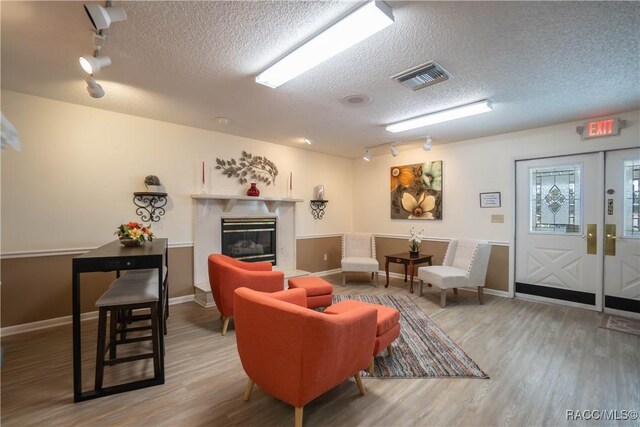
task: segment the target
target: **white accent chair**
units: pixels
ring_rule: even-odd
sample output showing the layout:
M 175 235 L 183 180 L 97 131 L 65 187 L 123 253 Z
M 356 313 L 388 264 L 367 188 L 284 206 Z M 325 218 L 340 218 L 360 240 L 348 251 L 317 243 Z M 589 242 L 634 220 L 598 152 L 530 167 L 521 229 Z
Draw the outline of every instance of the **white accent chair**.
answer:
M 371 279 L 373 280 L 374 273 L 376 278 L 376 286 L 378 286 L 379 278 L 379 264 L 376 258 L 375 241 L 375 237 L 369 233 L 345 233 L 342 238 L 342 258 L 341 262 L 342 270 L 342 285 L 346 287 L 346 272 L 366 272 L 371 273 Z
M 450 241 L 442 266 L 427 266 L 418 268 L 418 276 L 420 287 L 420 295 L 422 296 L 424 283 L 437 287 L 441 289 L 441 307 L 446 307 L 446 290 L 452 288 L 456 295 L 459 287 L 477 287 L 479 303 L 483 304 L 483 292 L 490 254 L 492 248 L 487 241 L 465 240 L 454 240 Z

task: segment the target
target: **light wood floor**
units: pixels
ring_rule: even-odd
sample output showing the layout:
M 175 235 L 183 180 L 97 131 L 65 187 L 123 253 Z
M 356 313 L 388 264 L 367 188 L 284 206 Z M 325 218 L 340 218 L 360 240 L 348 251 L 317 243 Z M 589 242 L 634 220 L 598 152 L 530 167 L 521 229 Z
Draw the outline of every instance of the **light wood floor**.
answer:
M 440 291 L 428 290 L 424 297 L 409 296 L 475 360 L 492 379 L 363 379 L 368 394 L 361 398 L 352 378 L 309 404 L 304 410 L 304 426 L 390 426 L 469 425 L 548 426 L 585 424 L 566 421 L 566 410 L 638 410 L 640 405 L 640 337 L 600 328 L 601 316 L 587 311 L 485 295 L 485 305 L 478 305 L 476 293 L 462 292 L 456 297 L 450 295 L 446 310 L 439 307 Z M 246 380 L 236 352 L 233 323 L 226 337 L 220 336 L 221 322 L 216 308 L 204 309 L 193 302 L 172 306 L 166 354 L 166 384 L 76 404 L 72 400 L 71 326 L 65 326 L 2 338 L 4 361 L 1 379 L 1 422 L 3 426 L 222 426 L 233 425 L 244 426 L 293 425 L 293 408 L 271 397 L 256 387 L 249 402 L 241 400 Z M 339 286 L 340 275 L 329 276 L 337 292 L 409 295 L 401 279 L 392 279 L 392 286 L 375 288 L 358 276 L 345 288 Z M 89 389 L 92 381 L 96 333 L 94 321 L 83 322 L 85 381 Z M 115 376 L 131 374 L 129 367 Z

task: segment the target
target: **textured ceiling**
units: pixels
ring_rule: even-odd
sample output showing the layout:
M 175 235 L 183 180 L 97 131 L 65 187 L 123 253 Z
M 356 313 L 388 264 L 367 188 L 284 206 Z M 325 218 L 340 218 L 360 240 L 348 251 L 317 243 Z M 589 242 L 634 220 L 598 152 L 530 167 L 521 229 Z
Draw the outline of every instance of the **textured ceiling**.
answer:
M 253 82 L 257 73 L 356 6 L 354 2 L 256 2 L 114 2 L 126 10 L 129 20 L 112 24 L 103 51 L 114 63 L 95 76 L 106 92 L 104 99 L 89 98 L 77 57 L 92 53 L 91 25 L 80 2 L 1 2 L 1 88 L 64 101 L 298 147 L 304 137 L 314 140 L 306 149 L 349 157 L 361 156 L 364 147 L 428 135 L 438 144 L 632 110 L 640 107 L 640 2 L 388 2 L 395 16 L 395 24 L 274 90 Z M 383 128 L 389 123 L 487 98 L 493 100 L 494 112 L 392 135 Z M 433 59 L 454 75 L 451 80 L 413 93 L 388 77 Z M 369 94 L 374 102 L 358 109 L 339 103 L 341 97 L 356 93 Z M 230 125 L 221 125 L 213 118 L 221 116 L 233 119 Z

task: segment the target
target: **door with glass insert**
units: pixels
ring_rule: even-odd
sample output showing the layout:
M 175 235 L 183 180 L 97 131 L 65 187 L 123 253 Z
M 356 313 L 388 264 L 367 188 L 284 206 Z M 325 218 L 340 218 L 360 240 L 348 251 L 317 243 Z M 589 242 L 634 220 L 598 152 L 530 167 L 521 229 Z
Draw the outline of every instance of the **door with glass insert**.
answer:
M 602 287 L 603 267 L 601 234 L 603 193 L 604 154 L 587 154 L 516 162 L 516 222 L 515 287 L 516 295 L 535 299 L 550 300 L 564 304 L 598 310 L 602 309 Z
M 632 313 L 640 313 L 640 149 L 631 149 L 611 152 L 606 153 L 605 209 L 604 252 L 604 279 L 605 311 L 617 310 Z

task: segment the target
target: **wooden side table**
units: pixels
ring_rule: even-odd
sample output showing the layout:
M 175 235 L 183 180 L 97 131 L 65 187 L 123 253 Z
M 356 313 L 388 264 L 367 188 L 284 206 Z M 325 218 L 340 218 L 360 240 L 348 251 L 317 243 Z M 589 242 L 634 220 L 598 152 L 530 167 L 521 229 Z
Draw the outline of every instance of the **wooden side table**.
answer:
M 420 254 L 415 257 L 410 256 L 409 252 L 407 252 L 389 255 L 385 255 L 385 264 L 386 282 L 385 287 L 389 287 L 389 263 L 396 263 L 404 265 L 404 282 L 407 282 L 407 270 L 409 270 L 410 278 L 410 293 L 413 293 L 413 281 L 415 266 L 424 263 L 428 263 L 428 265 L 432 265 L 432 259 L 433 255 Z

